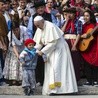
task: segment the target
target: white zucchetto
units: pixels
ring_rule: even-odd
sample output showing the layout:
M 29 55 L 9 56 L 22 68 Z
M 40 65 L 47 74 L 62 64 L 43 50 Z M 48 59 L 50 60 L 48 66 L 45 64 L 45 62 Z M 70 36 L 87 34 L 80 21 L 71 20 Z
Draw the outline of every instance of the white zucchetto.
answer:
M 41 16 L 36 16 L 34 19 L 34 21 L 39 21 L 43 20 L 43 17 Z

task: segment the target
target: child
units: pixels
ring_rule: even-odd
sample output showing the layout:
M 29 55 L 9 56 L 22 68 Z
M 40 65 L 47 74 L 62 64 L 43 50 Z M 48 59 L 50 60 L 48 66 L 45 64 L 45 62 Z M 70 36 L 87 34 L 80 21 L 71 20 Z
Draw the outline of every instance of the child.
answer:
M 22 86 L 24 90 L 25 95 L 33 95 L 34 94 L 34 90 L 36 86 L 35 74 L 35 70 L 37 62 L 37 56 L 36 49 L 34 47 L 35 42 L 31 39 L 27 39 L 25 42 L 25 46 L 27 46 L 25 48 L 21 53 L 19 57 L 19 60 L 22 66 L 22 73 L 23 71 L 22 75 L 23 73 Z

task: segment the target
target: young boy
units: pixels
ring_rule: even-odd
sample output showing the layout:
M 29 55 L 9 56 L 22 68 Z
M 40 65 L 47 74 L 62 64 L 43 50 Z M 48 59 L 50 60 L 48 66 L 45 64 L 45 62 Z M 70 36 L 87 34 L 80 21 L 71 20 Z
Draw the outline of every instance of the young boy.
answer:
M 38 56 L 37 57 L 36 49 L 34 47 L 35 42 L 31 39 L 27 39 L 25 42 L 25 47 L 23 51 L 21 53 L 19 57 L 19 60 L 22 66 L 22 68 L 23 74 L 22 72 L 23 76 L 22 83 L 22 87 L 23 87 L 25 95 L 33 95 L 34 94 L 34 90 L 36 86 L 35 73 L 35 69 L 37 64 L 37 60 Z

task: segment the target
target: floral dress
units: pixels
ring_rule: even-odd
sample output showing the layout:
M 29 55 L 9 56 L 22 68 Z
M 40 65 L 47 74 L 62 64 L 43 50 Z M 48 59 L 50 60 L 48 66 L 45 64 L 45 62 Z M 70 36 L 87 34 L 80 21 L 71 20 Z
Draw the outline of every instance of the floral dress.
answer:
M 4 78 L 10 80 L 15 80 L 19 81 L 22 80 L 22 66 L 20 66 L 19 62 L 13 50 L 13 48 L 14 44 L 17 48 L 19 55 L 21 53 L 24 48 L 24 43 L 23 45 L 24 40 L 28 38 L 28 35 L 24 35 L 27 33 L 24 33 L 24 28 L 22 27 L 20 27 L 20 40 L 18 39 L 17 38 L 13 32 L 12 37 L 12 43 L 11 40 L 11 32 L 9 32 L 8 36 L 9 40 L 10 44 L 9 42 L 9 47 L 7 55 L 5 61 L 5 66 L 3 72 Z
M 1 63 L 1 59 L 0 61 L 0 80 L 2 77 L 2 70 Z

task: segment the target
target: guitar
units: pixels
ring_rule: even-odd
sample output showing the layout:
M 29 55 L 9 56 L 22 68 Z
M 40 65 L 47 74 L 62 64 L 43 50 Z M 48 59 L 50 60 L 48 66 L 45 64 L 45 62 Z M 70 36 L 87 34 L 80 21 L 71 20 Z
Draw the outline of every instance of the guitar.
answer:
M 87 50 L 92 40 L 94 39 L 93 34 L 98 28 L 98 27 L 97 25 L 94 29 L 90 28 L 85 34 L 87 34 L 87 38 L 81 38 L 80 42 L 79 43 L 79 50 L 82 51 L 82 52 Z

